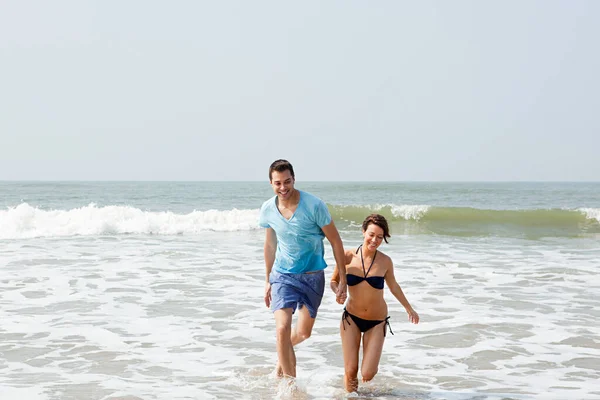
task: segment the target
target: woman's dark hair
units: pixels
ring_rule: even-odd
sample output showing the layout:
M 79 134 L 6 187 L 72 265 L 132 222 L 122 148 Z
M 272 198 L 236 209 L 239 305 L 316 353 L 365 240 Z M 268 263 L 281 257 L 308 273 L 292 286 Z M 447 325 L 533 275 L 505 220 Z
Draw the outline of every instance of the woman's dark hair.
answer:
M 374 224 L 382 229 L 384 234 L 384 239 L 386 243 L 388 243 L 387 238 L 392 237 L 389 233 L 389 229 L 387 221 L 383 215 L 377 214 L 372 214 L 367 216 L 365 220 L 363 221 L 362 226 L 362 230 L 365 232 L 370 224 Z
M 269 181 L 272 181 L 272 173 L 273 171 L 282 172 L 289 170 L 291 174 L 292 178 L 296 179 L 295 178 L 293 167 L 289 161 L 282 159 L 278 159 L 271 164 L 269 170 Z

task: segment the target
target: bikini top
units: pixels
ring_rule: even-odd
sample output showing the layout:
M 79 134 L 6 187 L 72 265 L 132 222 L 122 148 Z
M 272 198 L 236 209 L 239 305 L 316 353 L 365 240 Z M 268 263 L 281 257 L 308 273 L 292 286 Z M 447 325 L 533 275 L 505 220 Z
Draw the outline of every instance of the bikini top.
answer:
M 361 259 L 364 277 L 359 276 L 352 274 L 347 274 L 347 285 L 352 286 L 356 285 L 366 280 L 373 288 L 378 289 L 384 289 L 384 276 L 375 276 L 367 277 L 374 262 L 377 251 L 374 255 L 369 269 L 365 271 L 364 261 L 361 249 L 362 245 L 358 247 L 356 253 L 361 252 Z

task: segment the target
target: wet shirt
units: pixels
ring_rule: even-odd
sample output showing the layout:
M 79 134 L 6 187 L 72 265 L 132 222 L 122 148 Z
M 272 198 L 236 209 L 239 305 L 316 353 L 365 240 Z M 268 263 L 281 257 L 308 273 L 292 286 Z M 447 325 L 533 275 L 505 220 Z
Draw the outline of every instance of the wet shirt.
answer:
M 298 206 L 291 218 L 287 220 L 282 216 L 278 209 L 275 196 L 263 203 L 260 211 L 259 222 L 260 227 L 274 229 L 277 237 L 277 248 L 274 266 L 275 270 L 281 273 L 302 273 L 323 270 L 327 265 L 324 259 L 324 249 L 323 240 L 325 236 L 321 228 L 329 224 L 332 219 L 325 203 L 317 197 L 304 191 L 299 191 L 300 197 Z

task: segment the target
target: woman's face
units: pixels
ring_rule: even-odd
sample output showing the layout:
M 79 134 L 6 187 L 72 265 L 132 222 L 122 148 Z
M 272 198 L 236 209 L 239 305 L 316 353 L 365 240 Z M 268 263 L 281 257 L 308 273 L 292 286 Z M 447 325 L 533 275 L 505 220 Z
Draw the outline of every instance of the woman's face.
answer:
M 363 246 L 367 248 L 367 249 L 371 251 L 375 251 L 379 247 L 382 242 L 384 238 L 384 233 L 383 229 L 376 225 L 372 223 L 368 225 L 367 230 L 363 231 L 364 241 Z

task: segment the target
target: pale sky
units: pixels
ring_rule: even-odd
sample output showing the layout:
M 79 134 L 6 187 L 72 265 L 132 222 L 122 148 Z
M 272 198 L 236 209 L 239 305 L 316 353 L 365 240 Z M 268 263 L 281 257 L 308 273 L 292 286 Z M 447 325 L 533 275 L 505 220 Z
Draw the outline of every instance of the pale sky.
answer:
M 0 1 L 0 180 L 267 180 L 268 165 L 276 158 L 287 158 L 294 165 L 298 180 L 359 181 L 461 181 L 600 180 L 600 1 L 350 1 L 40 1 Z

